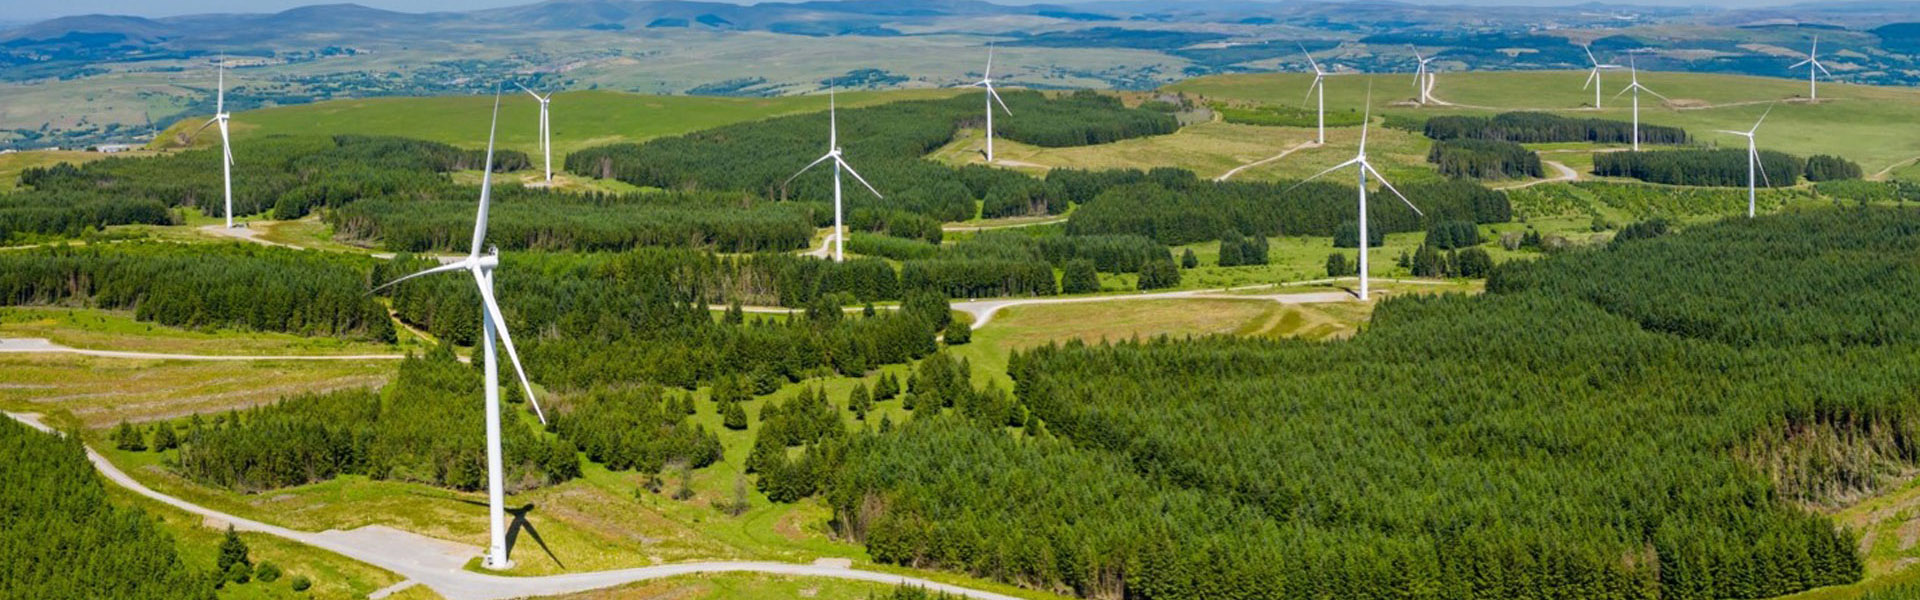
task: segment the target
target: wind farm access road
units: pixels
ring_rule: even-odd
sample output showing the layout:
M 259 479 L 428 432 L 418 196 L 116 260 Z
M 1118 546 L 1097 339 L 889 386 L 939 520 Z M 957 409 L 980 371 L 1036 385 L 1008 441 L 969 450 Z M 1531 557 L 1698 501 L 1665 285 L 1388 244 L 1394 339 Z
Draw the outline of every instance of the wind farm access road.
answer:
M 306 532 L 268 524 L 212 510 L 146 487 L 89 447 L 85 450 L 91 463 L 108 480 L 140 495 L 223 524 L 231 524 L 236 530 L 263 533 L 330 551 L 398 574 L 407 580 L 387 590 L 401 589 L 407 581 L 425 585 L 449 600 L 497 600 L 566 594 L 661 578 L 704 573 L 749 572 L 805 577 L 820 577 L 871 582 L 887 585 L 909 585 L 976 600 L 1017 600 L 1013 597 L 902 575 L 856 569 L 824 559 L 812 564 L 739 561 L 677 563 L 626 569 L 532 577 L 499 576 L 464 570 L 469 558 L 481 555 L 481 549 L 377 525 L 345 531 Z M 40 415 L 8 412 L 7 416 L 46 433 L 57 433 L 40 420 Z

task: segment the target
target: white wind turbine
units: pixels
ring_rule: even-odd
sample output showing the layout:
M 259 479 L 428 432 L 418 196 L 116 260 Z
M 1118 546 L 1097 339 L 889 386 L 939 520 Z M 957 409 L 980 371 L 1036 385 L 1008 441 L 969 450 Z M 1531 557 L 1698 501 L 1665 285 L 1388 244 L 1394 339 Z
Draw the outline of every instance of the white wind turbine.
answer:
M 1806 66 L 1809 70 L 1810 100 L 1817 100 L 1817 76 L 1821 74 L 1831 75 L 1817 57 L 1818 47 L 1818 36 L 1816 35 L 1813 40 L 1811 49 L 1806 59 L 1789 67 L 1790 70 Z
M 482 301 L 482 342 L 486 420 L 490 542 L 483 566 L 492 569 L 504 569 L 511 566 L 507 551 L 503 502 L 504 498 L 501 440 L 501 411 L 498 368 L 495 339 L 505 348 L 528 400 L 542 423 L 546 422 L 520 361 L 494 294 L 493 271 L 498 265 L 498 251 L 496 247 L 485 254 L 481 253 L 487 228 L 495 129 L 497 125 L 500 96 L 497 90 L 475 228 L 469 255 L 463 259 L 402 277 L 378 287 L 375 291 L 418 277 L 446 272 L 465 271 L 472 275 Z
M 1418 61 L 1415 79 L 1415 85 L 1418 96 L 1418 102 L 1422 105 L 1428 104 L 1431 98 L 1430 93 L 1433 86 L 1433 75 L 1428 65 L 1433 61 L 1435 57 L 1426 57 L 1421 54 L 1416 47 L 1411 47 Z
M 1011 111 L 997 93 L 991 74 L 993 59 L 993 46 L 988 43 L 988 57 L 986 66 L 981 80 L 961 87 L 980 87 L 985 90 L 986 100 L 986 120 L 985 124 L 986 150 L 986 161 L 991 164 L 994 159 L 994 129 L 993 122 L 994 114 L 992 109 L 996 103 L 1011 117 Z
M 1585 51 L 1592 65 L 1587 83 L 1583 88 L 1591 87 L 1595 94 L 1594 109 L 1600 109 L 1602 105 L 1602 98 L 1601 71 L 1612 69 L 1621 69 L 1619 65 L 1599 62 L 1592 52 L 1590 46 L 1584 46 Z
M 1747 141 L 1749 162 L 1749 206 L 1748 215 L 1750 219 L 1755 216 L 1756 207 L 1757 187 L 1756 172 L 1761 179 L 1767 178 L 1763 167 L 1760 163 L 1760 158 L 1757 151 L 1756 136 L 1757 130 L 1771 112 L 1772 106 L 1768 108 L 1750 130 L 1744 131 L 1719 130 L 1722 133 L 1744 137 Z M 1767 184 L 1771 187 L 1771 183 L 1767 180 Z
M 221 136 L 222 150 L 223 188 L 225 215 L 225 227 L 233 228 L 233 215 L 231 169 L 234 163 L 230 147 L 229 114 L 224 107 L 224 69 L 226 61 L 222 55 L 218 68 L 218 80 L 216 114 L 193 133 L 188 139 L 195 137 L 208 126 L 217 125 Z
M 539 147 L 544 155 L 545 163 L 545 180 L 550 186 L 552 182 L 551 145 L 549 110 L 553 91 L 543 96 L 516 82 L 516 86 L 535 98 L 539 103 Z
M 1315 76 L 1308 90 L 1308 95 L 1313 95 L 1317 92 L 1318 137 L 1317 145 L 1325 145 L 1324 92 L 1324 81 L 1326 74 L 1318 65 L 1311 55 L 1302 44 L 1300 48 L 1308 60 Z
M 1640 151 L 1640 93 L 1645 92 L 1666 101 L 1667 98 L 1642 85 L 1637 79 L 1637 62 L 1630 55 L 1631 83 L 1618 94 L 1616 98 L 1629 92 L 1633 92 L 1633 128 L 1632 151 Z
M 844 260 L 843 249 L 844 240 L 842 190 L 842 170 L 851 175 L 878 198 L 885 198 L 877 190 L 854 170 L 842 157 L 842 150 L 837 141 L 837 110 L 831 85 L 830 86 L 830 138 L 827 152 L 792 175 L 782 184 L 782 188 L 815 166 L 830 160 L 833 162 L 834 216 L 834 229 L 830 236 L 834 243 L 833 259 L 837 262 Z
M 1425 215 L 1372 166 L 1366 155 L 1366 145 L 1370 123 L 1371 93 L 1369 89 L 1362 133 L 1356 157 L 1312 176 L 1291 187 L 1289 191 L 1317 178 L 1346 167 L 1357 165 L 1358 185 L 1358 238 L 1359 243 L 1358 264 L 1360 285 L 1358 295 L 1360 301 L 1367 301 L 1370 293 L 1370 276 L 1368 272 L 1369 257 L 1367 215 L 1367 176 L 1370 172 L 1389 190 L 1403 201 L 1419 215 Z

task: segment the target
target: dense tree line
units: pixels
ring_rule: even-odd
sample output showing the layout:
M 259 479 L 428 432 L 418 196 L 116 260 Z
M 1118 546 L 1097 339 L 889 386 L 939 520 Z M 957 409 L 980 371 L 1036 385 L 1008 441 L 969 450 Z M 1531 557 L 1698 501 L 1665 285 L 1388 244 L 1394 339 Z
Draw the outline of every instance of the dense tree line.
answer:
M 267 136 L 235 150 L 233 209 L 237 216 L 273 212 L 276 218 L 296 218 L 319 206 L 334 207 L 365 197 L 472 198 L 471 186 L 454 186 L 444 172 L 479 168 L 485 153 L 432 142 L 386 137 L 345 135 L 330 137 Z M 225 214 L 219 149 L 202 149 L 151 157 L 113 157 L 77 166 L 65 163 L 22 171 L 21 184 L 31 190 L 0 196 L 0 240 L 23 233 L 73 235 L 75 228 L 127 224 L 170 224 L 173 218 L 164 208 L 187 207 L 211 217 Z M 495 154 L 497 170 L 525 169 L 530 163 L 524 152 L 502 151 Z
M 1065 208 L 1046 199 L 1046 188 L 1002 187 L 994 194 L 995 182 L 1029 178 L 1000 169 L 955 169 L 920 158 L 950 141 L 963 124 L 982 117 L 978 94 L 941 100 L 909 101 L 839 111 L 839 131 L 848 161 L 886 197 L 879 200 L 851 180 L 846 182 L 845 202 L 848 210 L 899 210 L 943 221 L 962 221 L 976 217 L 976 202 L 994 193 L 993 211 L 1013 214 L 1045 205 L 1051 213 Z M 814 113 L 733 125 L 636 144 L 616 144 L 577 151 L 568 155 L 565 166 L 571 173 L 672 190 L 724 190 L 744 192 L 763 199 L 821 202 L 833 197 L 827 168 L 787 181 L 827 148 L 828 114 Z M 1003 138 L 1041 145 L 1077 145 L 1171 132 L 1177 125 L 1171 115 L 1123 107 L 1109 98 L 1093 94 L 1076 94 L 1050 99 L 1037 92 L 1008 92 L 1004 96 L 1014 115 L 995 122 Z
M 1809 181 L 1817 182 L 1861 179 L 1864 175 L 1861 167 L 1857 163 L 1840 157 L 1829 155 L 1814 155 L 1807 160 L 1806 169 L 1806 176 Z
M 649 246 L 706 248 L 722 252 L 788 251 L 808 247 L 815 231 L 816 205 L 795 203 L 756 202 L 737 194 L 659 193 L 624 196 L 581 196 L 509 187 L 497 190 L 489 217 L 488 243 L 511 250 L 604 251 Z M 374 244 L 395 252 L 464 252 L 470 247 L 474 216 L 473 199 L 434 201 L 375 199 L 352 203 L 325 215 L 339 237 Z
M 1001 95 L 1013 112 L 995 120 L 995 134 L 1007 139 L 1037 146 L 1056 148 L 1103 144 L 1137 137 L 1172 134 L 1180 127 L 1172 115 L 1160 111 L 1126 109 L 1118 97 L 1089 90 L 1081 90 L 1048 99 L 1038 92 L 1010 91 Z
M 137 319 L 181 327 L 221 327 L 392 342 L 396 335 L 384 308 L 365 293 L 369 259 L 247 244 L 215 244 L 128 243 L 79 247 L 61 246 L 0 254 L 0 305 L 79 303 L 101 308 L 133 311 Z
M 532 379 L 565 393 L 649 382 L 687 388 L 725 376 L 747 374 L 774 384 L 826 373 L 859 374 L 877 366 L 907 361 L 929 353 L 946 316 L 906 310 L 842 317 L 834 298 L 856 298 L 895 282 L 892 267 L 877 259 L 836 263 L 782 254 L 728 257 L 683 250 L 645 249 L 621 254 L 507 254 L 495 276 L 499 299 Z M 469 280 L 428 277 L 388 289 L 398 316 L 444 340 L 467 345 L 478 338 L 478 299 Z M 739 314 L 717 321 L 709 308 L 771 298 L 809 307 L 815 318 L 763 319 L 748 323 Z M 426 262 L 408 258 L 383 267 L 375 274 L 383 279 L 420 269 Z
M 598 389 L 586 393 L 560 397 L 554 402 L 553 423 L 556 432 L 579 447 L 589 459 L 616 471 L 633 469 L 646 473 L 658 473 L 667 465 L 676 462 L 690 468 L 702 468 L 720 460 L 722 449 L 717 436 L 689 420 L 695 406 L 691 394 L 672 394 L 657 386 L 637 386 L 624 388 Z
M 1110 234 L 1137 234 L 1175 245 L 1223 238 L 1230 231 L 1246 236 L 1334 235 L 1337 228 L 1356 219 L 1355 189 L 1332 183 L 1314 181 L 1298 186 L 1285 182 L 1192 182 L 1171 187 L 1145 181 L 1109 188 L 1071 215 L 1065 230 L 1071 235 Z M 1422 230 L 1427 220 L 1467 220 L 1479 223 L 1507 222 L 1512 216 L 1505 195 L 1469 181 L 1410 184 L 1400 189 L 1427 214 L 1424 219 L 1398 200 L 1369 202 L 1369 229 L 1383 234 Z
M 931 291 L 947 297 L 966 298 L 1012 296 L 1051 295 L 1057 293 L 1053 268 L 1048 263 L 1023 260 L 984 258 L 937 258 L 904 262 L 899 274 L 902 288 Z
M 1422 131 L 1427 137 L 1438 140 L 1476 139 L 1523 143 L 1549 143 L 1582 142 L 1614 144 L 1631 144 L 1634 130 L 1632 122 L 1585 118 L 1574 118 L 1539 112 L 1509 112 L 1490 117 L 1468 116 L 1434 116 L 1425 121 Z M 1686 144 L 1690 138 L 1683 128 L 1644 124 L 1639 127 L 1642 144 Z
M 1227 123 L 1280 127 L 1319 127 L 1322 117 L 1312 106 L 1298 107 L 1279 105 L 1265 105 L 1246 107 L 1221 104 L 1215 104 L 1209 107 Z M 1361 125 L 1364 117 L 1362 112 L 1352 109 L 1330 111 L 1325 114 L 1325 125 L 1331 127 L 1356 127 Z
M 476 368 L 456 362 L 450 349 L 443 346 L 424 357 L 410 357 L 401 364 L 397 379 L 381 392 L 349 391 L 292 397 L 270 405 L 239 411 L 208 426 L 195 417 L 181 446 L 175 468 L 186 477 L 202 483 L 245 492 L 254 492 L 321 481 L 343 474 L 362 474 L 378 479 L 418 482 L 464 490 L 478 490 L 486 483 L 483 382 Z M 567 441 L 546 439 L 515 418 L 503 422 L 506 479 L 511 487 L 556 483 L 580 476 L 575 446 Z
M 1732 187 L 1745 187 L 1749 185 L 1749 158 L 1745 149 L 1718 149 L 1714 150 L 1682 150 L 1594 153 L 1594 174 L 1604 177 L 1628 177 L 1654 183 L 1678 185 Z M 1754 172 L 1754 183 L 1761 187 L 1791 187 L 1797 184 L 1806 169 L 1806 161 L 1798 157 L 1769 150 L 1761 150 L 1759 167 L 1765 171 L 1763 178 L 1759 172 Z
M 0 419 L 0 455 L 6 456 L 7 466 L 0 470 L 0 598 L 119 598 L 137 600 L 214 599 L 207 575 L 190 568 L 180 556 L 175 539 L 159 529 L 154 518 L 135 508 L 120 506 L 110 498 L 77 437 L 59 437 L 35 431 L 11 419 Z
M 1398 297 L 1381 303 L 1366 334 L 1341 343 L 1231 338 L 1038 348 L 1010 360 L 1020 402 L 1035 417 L 1020 434 L 949 415 L 915 419 L 887 433 L 855 433 L 830 456 L 835 462 L 822 489 L 842 533 L 862 541 L 879 562 L 943 568 L 1090 597 L 1209 598 L 1229 589 L 1250 598 L 1758 598 L 1853 581 L 1862 574 L 1853 538 L 1806 505 L 1828 505 L 1896 481 L 1888 476 L 1920 461 L 1920 409 L 1909 393 L 1920 381 L 1920 304 L 1906 293 L 1920 278 L 1907 256 L 1920 245 L 1920 215 L 1909 210 L 1820 210 L 1697 226 L 1680 233 L 1497 268 L 1485 296 Z
M 141 224 L 158 225 L 174 225 L 175 218 L 165 203 L 150 199 L 127 199 L 86 192 L 53 190 L 49 191 L 26 191 L 0 195 L 0 243 L 15 244 L 32 242 L 38 236 L 79 237 L 89 230 L 99 230 L 109 225 Z
M 1516 143 L 1498 140 L 1461 138 L 1436 141 L 1431 148 L 1427 159 L 1442 175 L 1459 178 L 1490 179 L 1494 180 L 1544 177 L 1540 156 Z

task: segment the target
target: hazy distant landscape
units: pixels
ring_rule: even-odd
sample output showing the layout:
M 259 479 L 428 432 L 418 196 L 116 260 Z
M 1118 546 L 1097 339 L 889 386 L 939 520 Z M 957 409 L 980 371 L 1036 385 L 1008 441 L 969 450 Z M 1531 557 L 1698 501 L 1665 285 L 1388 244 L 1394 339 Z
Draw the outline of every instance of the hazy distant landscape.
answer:
M 1905 2 L 1819 3 L 1768 9 L 1618 7 L 1465 9 L 1440 5 L 1228 2 L 1183 3 L 1166 6 L 1124 2 L 1005 6 L 973 1 L 909 2 L 901 0 L 759 5 L 613 0 L 555 0 L 539 4 L 456 13 L 407 14 L 343 4 L 305 7 L 272 14 L 208 15 L 150 18 L 99 15 L 68 17 L 0 29 L 0 149 L 139 142 L 187 115 L 209 113 L 212 104 L 210 63 L 224 54 L 233 60 L 234 108 L 300 104 L 327 99 L 480 93 L 492 86 L 484 74 L 507 73 L 532 87 L 571 90 L 605 89 L 655 94 L 766 96 L 818 92 L 831 77 L 850 88 L 918 88 L 957 85 L 980 69 L 975 51 L 991 41 L 1000 47 L 1003 76 L 1011 85 L 1039 89 L 1098 88 L 1140 90 L 1206 74 L 1303 70 L 1299 45 L 1319 53 L 1334 72 L 1393 72 L 1412 64 L 1411 43 L 1433 57 L 1439 71 L 1585 68 L 1581 44 L 1590 43 L 1605 60 L 1619 62 L 1631 51 L 1643 69 L 1780 76 L 1818 33 L 1837 79 L 1856 83 L 1905 84 L 1920 81 L 1920 10 Z

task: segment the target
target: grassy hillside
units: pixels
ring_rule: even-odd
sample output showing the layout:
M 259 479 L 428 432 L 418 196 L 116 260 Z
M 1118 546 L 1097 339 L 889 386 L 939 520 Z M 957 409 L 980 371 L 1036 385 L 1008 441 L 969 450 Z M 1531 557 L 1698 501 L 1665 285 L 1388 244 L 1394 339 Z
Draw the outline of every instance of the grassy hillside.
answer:
M 1684 127 L 1702 143 L 1737 144 L 1741 140 L 1712 130 L 1749 128 L 1770 103 L 1779 102 L 1760 133 L 1761 147 L 1797 154 L 1834 154 L 1858 161 L 1869 174 L 1900 166 L 1920 155 L 1920 138 L 1909 124 L 1920 121 L 1920 98 L 1907 89 L 1822 83 L 1820 104 L 1806 103 L 1807 83 L 1803 80 L 1701 74 L 1641 72 L 1640 82 L 1672 100 L 1643 97 L 1642 122 Z M 1408 106 L 1414 92 L 1406 74 L 1345 75 L 1328 78 L 1327 101 L 1330 111 L 1361 105 L 1372 81 L 1375 114 L 1439 115 L 1444 114 L 1483 114 L 1519 110 L 1532 110 L 1624 120 L 1631 119 L 1631 98 L 1614 96 L 1630 80 L 1624 71 L 1604 74 L 1603 109 L 1592 109 L 1593 91 L 1580 89 L 1587 73 L 1569 71 L 1440 73 L 1433 95 L 1453 106 Z M 1175 84 L 1166 88 L 1220 99 L 1298 105 L 1311 76 L 1299 74 L 1259 74 L 1202 77 Z
M 551 111 L 556 170 L 564 154 L 580 148 L 691 132 L 738 122 L 789 114 L 826 110 L 828 102 L 825 96 L 790 96 L 770 98 L 735 98 L 680 96 L 653 96 L 604 91 L 563 92 L 554 96 Z M 278 134 L 310 135 L 381 134 L 443 142 L 465 147 L 484 147 L 492 98 L 485 96 L 447 96 L 439 97 L 400 97 L 344 100 L 243 112 L 233 116 L 232 129 L 237 143 L 255 136 Z M 538 104 L 524 92 L 516 91 L 503 99 L 499 137 L 501 147 L 536 154 Z M 863 106 L 909 99 L 946 97 L 958 92 L 943 90 L 908 90 L 881 92 L 847 92 L 838 97 L 842 106 Z M 157 136 L 154 147 L 179 147 L 182 134 L 198 127 L 201 121 L 189 119 Z M 208 131 L 193 141 L 197 145 L 217 143 L 218 136 Z

